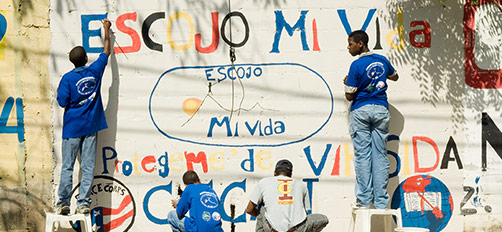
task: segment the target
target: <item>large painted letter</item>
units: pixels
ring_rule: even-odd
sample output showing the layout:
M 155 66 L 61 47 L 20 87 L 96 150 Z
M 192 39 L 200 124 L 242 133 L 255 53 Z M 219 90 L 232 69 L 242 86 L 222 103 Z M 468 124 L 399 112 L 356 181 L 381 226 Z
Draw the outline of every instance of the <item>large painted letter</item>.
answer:
M 114 49 L 114 53 L 118 54 L 119 53 L 127 53 L 138 52 L 140 49 L 141 45 L 141 41 L 138 33 L 133 29 L 127 26 L 123 23 L 127 20 L 131 20 L 136 23 L 137 18 L 137 14 L 138 13 L 134 12 L 132 13 L 127 13 L 119 16 L 116 21 L 116 26 L 118 30 L 129 35 L 131 37 L 132 41 L 132 45 L 128 47 L 115 47 Z
M 321 172 L 323 169 L 326 162 L 327 157 L 332 145 L 333 144 L 327 144 L 323 155 L 319 164 L 318 167 L 316 167 L 313 160 L 312 159 L 311 151 L 310 150 L 310 146 L 308 146 L 303 149 L 309 163 L 315 175 L 318 176 L 322 173 Z
M 436 143 L 431 139 L 427 137 L 414 136 L 412 139 L 413 145 L 414 160 L 415 170 L 416 173 L 425 173 L 430 172 L 436 169 L 439 164 L 439 150 Z M 418 140 L 423 141 L 430 144 L 433 148 L 436 154 L 436 160 L 435 164 L 431 167 L 427 168 L 423 168 L 419 167 L 418 152 L 417 142 Z
M 193 44 L 194 27 L 192 19 L 187 13 L 181 12 L 177 12 L 170 16 L 168 21 L 167 34 L 167 38 L 168 42 L 173 49 L 176 50 L 186 50 L 192 46 Z M 183 18 L 189 22 L 190 27 L 189 42 L 183 45 L 176 45 L 172 37 L 172 24 L 174 20 L 179 18 Z
M 487 167 L 487 156 L 486 152 L 487 148 L 487 142 L 492 146 L 501 159 L 502 157 L 502 133 L 487 113 L 483 112 L 482 115 L 482 142 L 481 140 L 482 148 L 482 171 L 486 171 Z
M 101 37 L 101 28 L 93 30 L 89 30 L 89 25 L 91 21 L 101 21 L 107 18 L 107 14 L 95 14 L 93 15 L 81 15 L 81 21 L 82 41 L 82 45 L 84 49 L 85 49 L 87 53 L 99 53 L 103 52 L 103 47 L 90 47 L 89 42 L 90 37 Z
M 4 60 L 5 58 L 5 39 L 4 39 L 7 29 L 7 21 L 5 17 L 5 11 L 1 11 L 0 9 L 0 60 Z
M 405 48 L 404 33 L 403 18 L 403 14 L 402 10 L 398 10 L 397 14 L 398 16 L 398 28 L 397 30 L 393 30 L 387 34 L 386 38 L 386 42 L 394 49 L 402 50 Z M 392 37 L 397 34 L 399 37 L 399 45 L 397 45 L 392 41 Z
M 450 136 L 449 140 L 446 147 L 440 169 L 447 169 L 448 167 L 448 162 L 451 161 L 456 161 L 457 164 L 459 169 L 463 169 L 463 166 L 459 156 L 457 147 L 453 137 Z M 452 148 L 455 158 L 451 158 L 450 156 Z
M 219 126 L 220 127 L 224 125 L 226 126 L 227 131 L 227 135 L 228 137 L 232 136 L 231 128 L 230 127 L 229 123 L 229 119 L 226 115 L 221 122 L 215 117 L 212 118 L 210 124 L 209 130 L 207 136 L 208 137 L 212 137 L 213 135 L 213 129 L 215 125 L 215 124 Z
M 162 52 L 163 48 L 162 44 L 157 43 L 152 40 L 149 35 L 149 30 L 151 26 L 156 20 L 165 18 L 165 13 L 163 12 L 157 12 L 148 16 L 144 21 L 142 27 L 142 34 L 143 40 L 146 46 L 151 49 L 157 51 Z
M 289 35 L 290 36 L 292 36 L 294 31 L 296 29 L 300 30 L 301 34 L 301 38 L 303 49 L 304 51 L 308 51 L 309 49 L 306 39 L 305 26 L 305 19 L 306 15 L 308 12 L 308 10 L 305 10 L 301 11 L 301 14 L 295 25 L 292 28 L 285 20 L 282 11 L 278 10 L 279 11 L 275 11 L 276 21 L 276 28 L 273 46 L 271 51 L 269 52 L 272 53 L 279 53 L 279 48 L 278 50 L 279 43 L 283 29 L 285 29 Z
M 16 105 L 16 113 L 17 125 L 15 126 L 7 126 L 7 123 L 12 110 L 12 108 L 14 104 L 14 99 L 13 97 L 9 97 L 6 101 L 2 110 L 0 117 L 0 133 L 13 133 L 18 135 L 18 141 L 23 143 L 24 139 L 24 116 L 22 99 L 18 97 L 15 101 Z
M 410 23 L 410 27 L 415 27 L 419 25 L 423 26 L 424 28 L 420 30 L 414 30 L 409 33 L 409 38 L 411 45 L 412 45 L 418 48 L 431 47 L 431 31 L 429 23 L 425 21 L 413 21 Z M 423 35 L 424 37 L 424 42 L 417 42 L 415 37 L 419 35 Z
M 345 9 L 339 9 L 341 10 L 337 10 L 337 12 L 347 34 L 348 36 L 352 31 L 352 30 L 349 23 L 348 22 Z M 360 30 L 365 31 L 371 20 L 373 16 L 376 11 L 376 9 L 370 9 L 366 17 L 365 21 L 362 26 Z
M 227 221 L 229 221 L 233 223 L 246 222 L 246 213 L 244 212 L 239 216 L 237 218 L 233 219 L 227 214 L 224 207 L 224 203 L 227 195 L 232 189 L 237 188 L 241 188 L 245 193 L 246 191 L 246 179 L 245 179 L 241 182 L 234 182 L 229 185 L 223 192 L 221 196 L 221 200 L 219 206 L 219 211 L 221 215 L 221 219 Z
M 110 160 L 112 160 L 118 157 L 116 156 L 118 155 L 115 149 L 107 146 L 102 148 L 102 156 L 103 166 L 103 170 L 102 174 L 107 174 L 109 173 L 107 165 L 107 161 Z M 106 156 L 106 152 L 107 150 L 111 151 L 112 155 L 109 157 Z M 114 164 L 116 164 L 115 161 Z
M 153 188 L 147 192 L 144 198 L 143 204 L 143 208 L 146 216 L 149 220 L 157 224 L 168 224 L 167 215 L 166 211 L 161 212 L 167 217 L 164 219 L 160 219 L 152 215 L 152 214 L 149 209 L 148 204 L 149 206 L 149 201 L 152 195 L 156 192 L 162 190 L 166 191 L 170 194 L 172 195 L 172 183 L 171 181 L 168 185 L 164 185 L 158 186 Z
M 319 182 L 319 178 L 307 178 L 303 179 L 303 182 L 307 182 L 307 188 L 309 196 L 310 208 L 311 209 L 307 210 L 307 214 L 311 214 L 312 212 L 312 207 L 313 189 L 313 183 L 315 182 Z
M 194 170 L 193 167 L 193 163 L 201 163 L 201 164 L 203 168 L 203 172 L 206 173 L 208 172 L 207 158 L 205 153 L 202 151 L 195 155 L 195 154 L 191 152 L 189 153 L 185 152 L 185 157 L 187 166 L 187 170 Z
M 212 21 L 212 43 L 207 47 L 202 47 L 201 44 L 201 33 L 195 34 L 195 44 L 196 50 L 202 53 L 210 53 L 214 52 L 217 48 L 219 44 L 218 23 L 218 12 L 213 12 L 211 13 Z
M 249 26 L 247 21 L 245 17 L 242 13 L 238 12 L 231 12 L 225 16 L 222 22 L 221 31 L 221 35 L 223 40 L 229 45 L 233 47 L 242 47 L 247 41 L 249 37 Z M 245 33 L 243 41 L 242 41 L 239 43 L 234 43 L 226 38 L 225 31 L 225 27 L 228 20 L 233 16 L 237 16 L 240 17 L 244 25 L 245 29 Z

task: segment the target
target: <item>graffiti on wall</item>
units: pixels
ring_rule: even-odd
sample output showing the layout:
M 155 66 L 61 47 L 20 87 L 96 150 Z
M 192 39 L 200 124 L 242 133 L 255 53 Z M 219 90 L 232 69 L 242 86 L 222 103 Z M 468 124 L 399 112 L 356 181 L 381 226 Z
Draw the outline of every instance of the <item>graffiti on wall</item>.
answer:
M 166 216 L 156 210 L 161 194 L 174 195 L 172 176 L 194 169 L 217 176 L 226 172 L 246 174 L 271 171 L 277 154 L 275 147 L 302 144 L 291 151 L 299 155 L 296 160 L 306 165 L 305 171 L 314 178 L 304 179 L 310 193 L 315 193 L 315 186 L 325 179 L 335 179 L 345 176 L 353 176 L 351 143 L 316 140 L 311 138 L 317 135 L 323 136 L 322 130 L 331 118 L 334 108 L 331 88 L 323 76 L 305 65 L 296 63 L 259 63 L 227 65 L 216 59 L 207 62 L 221 65 L 201 66 L 187 62 L 169 64 L 172 68 L 157 67 L 152 86 L 145 86 L 149 95 L 148 113 L 154 129 L 146 140 L 155 136 L 161 137 L 154 146 L 162 147 L 162 138 L 171 144 L 168 148 L 123 147 L 110 145 L 101 147 L 102 170 L 97 173 L 134 183 L 136 177 L 151 177 L 166 180 L 167 184 L 146 184 L 134 188 L 148 190 L 141 194 L 137 193 L 138 211 L 146 216 L 142 220 L 161 225 L 166 224 Z M 147 53 L 156 55 L 178 51 L 197 54 L 197 61 L 205 62 L 206 57 L 201 55 L 214 53 L 223 46 L 238 47 L 249 46 L 255 28 L 244 12 L 208 12 L 201 14 L 181 12 L 136 12 L 126 11 L 112 16 L 117 42 L 113 53 Z M 388 157 L 395 164 L 389 174 L 389 178 L 429 173 L 446 169 L 462 170 L 464 166 L 453 135 L 435 139 L 426 133 L 406 136 L 390 135 L 389 142 L 400 144 L 397 150 L 388 150 Z M 373 50 L 383 50 L 382 45 L 398 50 L 409 48 L 430 48 L 432 43 L 431 27 L 428 21 L 420 18 L 404 24 L 405 12 L 400 9 L 389 17 L 397 17 L 395 28 L 383 29 L 387 26 L 374 8 L 356 16 L 351 10 L 335 9 L 330 18 L 348 34 L 354 29 L 371 30 L 371 46 Z M 328 47 L 323 41 L 330 40 L 317 27 L 331 24 L 313 10 L 298 9 L 293 11 L 277 10 L 268 12 L 269 29 L 268 40 L 260 40 L 259 44 L 268 55 L 274 57 L 281 53 L 288 54 L 287 46 L 292 44 L 300 52 L 318 52 Z M 404 205 L 419 216 L 409 223 L 428 219 L 433 230 L 446 225 L 452 213 L 443 210 L 454 205 L 449 201 L 444 207 L 441 203 L 442 195 L 449 195 L 448 188 L 410 192 L 403 182 Z M 134 222 L 136 207 L 135 202 L 119 197 L 96 194 L 93 198 L 120 199 L 118 203 L 95 205 L 93 212 L 105 217 L 92 219 L 108 231 L 121 231 Z M 79 14 L 82 44 L 89 53 L 102 53 L 100 21 L 110 14 Z M 228 203 L 230 192 L 245 192 L 252 187 L 253 178 L 222 183 L 222 201 Z M 487 146 L 499 147 L 496 137 L 484 135 L 485 132 L 495 136 L 501 134 L 496 125 L 483 116 L 483 153 Z M 479 197 L 480 188 L 473 186 L 465 190 L 465 201 L 485 207 Z M 237 223 L 247 221 L 244 209 L 238 208 L 235 218 L 223 209 L 222 220 Z M 234 30 L 239 41 L 232 40 L 227 31 L 229 24 L 239 24 L 240 30 Z M 423 177 L 430 187 L 440 185 L 441 181 L 432 177 Z M 317 89 L 317 95 L 304 92 L 307 80 L 309 88 Z M 237 83 L 235 97 L 230 92 L 231 83 Z M 462 212 L 474 212 L 465 204 L 460 206 Z M 488 162 L 484 158 L 483 163 L 487 169 Z M 114 222 L 119 216 L 126 219 Z M 363 19 L 359 25 L 355 17 Z M 201 27 L 200 22 L 211 22 Z M 96 192 L 102 191 L 95 184 Z M 448 141 L 441 147 L 442 140 Z M 134 210 L 131 217 L 131 206 Z
M 7 134 L 16 134 L 19 142 L 24 142 L 24 122 L 23 103 L 22 98 L 17 98 L 14 100 L 13 96 L 6 99 L 6 100 L 3 106 L 0 116 L 0 134 L 4 133 Z M 12 117 L 16 119 L 15 122 L 9 122 L 9 117 L 15 112 L 15 116 Z M 15 103 L 15 111 L 12 110 L 14 105 Z
M 502 88 L 502 57 L 500 51 L 500 43 L 502 35 L 499 30 L 501 24 L 502 14 L 495 4 L 489 1 L 480 1 L 466 0 L 464 7 L 464 28 L 465 50 L 465 60 L 464 64 L 465 72 L 465 80 L 466 84 L 474 88 L 487 89 L 498 88 Z
M 274 147 L 292 144 L 304 141 L 316 134 L 327 124 L 333 114 L 333 95 L 329 86 L 324 78 L 316 72 L 304 65 L 292 63 L 266 63 L 264 64 L 247 64 L 212 66 L 187 66 L 174 68 L 163 73 L 155 85 L 150 96 L 149 105 L 151 120 L 160 133 L 168 138 L 180 141 L 204 145 L 238 147 Z M 228 90 L 229 82 L 235 80 L 241 81 L 243 91 L 238 103 L 233 104 L 221 98 Z M 186 102 L 188 98 L 197 100 L 196 112 L 186 115 L 187 109 L 180 110 L 181 102 Z M 316 95 L 309 93 L 302 94 L 301 85 L 305 81 L 318 90 Z M 299 108 L 307 112 L 317 112 L 316 117 L 306 114 L 296 114 L 293 118 L 291 112 Z M 186 99 L 180 99 L 179 86 L 185 86 L 189 84 L 192 88 L 186 90 Z M 304 120 L 310 121 L 307 127 L 293 126 Z M 282 77 L 273 74 L 286 70 L 290 73 Z M 232 114 L 246 116 L 245 120 L 238 118 L 231 119 Z M 166 106 L 180 111 L 165 111 Z M 214 108 L 220 109 L 219 115 L 226 115 L 221 117 L 211 115 L 218 115 Z M 273 88 L 269 87 L 270 83 L 278 83 Z M 267 137 L 272 137 L 275 139 L 263 139 Z M 175 78 L 181 75 L 183 79 Z M 190 138 L 185 137 L 190 134 Z
M 7 30 L 7 24 L 6 15 L 5 11 L 1 11 L 0 9 L 0 60 L 4 60 L 5 58 L 5 38 L 4 40 Z
M 136 22 L 139 17 L 137 12 L 123 13 L 116 18 L 116 24 L 118 31 L 128 35 L 130 46 L 124 47 L 118 46 L 114 48 L 114 53 L 135 53 L 141 51 L 141 38 L 148 49 L 159 52 L 165 51 L 164 45 L 150 36 L 150 27 L 159 20 L 168 20 L 166 35 L 167 42 L 173 50 L 187 50 L 195 46 L 195 50 L 200 53 L 214 53 L 220 44 L 220 37 L 227 45 L 237 48 L 245 45 L 251 33 L 247 18 L 242 12 L 234 11 L 225 15 L 220 26 L 219 21 L 220 12 L 211 12 L 210 16 L 212 24 L 210 44 L 205 47 L 201 44 L 202 39 L 201 34 L 194 31 L 194 21 L 191 15 L 185 12 L 176 12 L 166 18 L 166 12 L 156 12 L 149 14 L 141 24 L 141 32 L 125 24 L 126 21 Z M 312 18 L 311 27 L 312 43 L 310 47 L 307 41 L 307 25 L 306 17 L 310 10 L 301 10 L 297 21 L 293 23 L 287 21 L 282 10 L 278 10 L 273 12 L 275 17 L 275 30 L 272 47 L 269 53 L 280 53 L 279 47 L 284 30 L 291 38 L 297 30 L 300 34 L 300 45 L 302 51 L 320 51 L 319 38 L 316 17 Z M 91 21 L 100 21 L 108 17 L 108 14 L 82 14 L 81 19 L 81 28 L 83 47 L 90 53 L 101 53 L 103 48 L 91 44 L 95 37 L 101 37 L 101 29 L 90 29 Z M 431 31 L 430 24 L 423 20 L 410 21 L 411 30 L 408 35 L 410 44 L 417 48 L 431 48 Z M 397 29 L 392 30 L 386 34 L 385 41 L 394 49 L 406 49 L 403 19 L 403 10 L 397 11 L 398 22 Z M 232 17 L 239 18 L 244 30 L 243 41 L 233 42 L 226 35 L 225 26 Z M 375 50 L 382 49 L 381 42 L 381 30 L 379 18 L 375 16 L 376 9 L 370 9 L 363 24 L 360 29 L 365 31 L 374 18 L 376 34 Z M 182 20 L 189 24 L 186 39 L 189 40 L 184 44 L 177 44 L 173 38 L 172 24 L 178 20 Z M 340 21 L 348 35 L 352 30 L 345 8 L 337 10 Z
M 116 231 L 128 231 L 134 223 L 136 214 L 136 205 L 135 200 L 129 188 L 120 181 L 112 177 L 103 175 L 98 175 L 94 177 L 93 185 L 91 191 L 92 205 L 90 206 L 91 210 L 91 218 L 93 227 L 93 231 L 99 232 Z M 71 197 L 73 201 L 73 205 L 77 205 L 76 202 L 78 198 L 78 189 L 81 185 L 79 184 L 72 190 Z M 76 223 L 77 228 L 79 228 L 80 224 Z
M 453 209 L 453 200 L 449 190 L 442 182 L 433 176 L 425 175 L 417 175 L 408 178 L 399 185 L 394 192 L 391 203 L 391 208 L 396 209 L 400 209 L 402 218 L 403 227 L 420 227 L 427 228 L 432 232 L 437 232 L 442 230 L 448 223 L 452 215 Z

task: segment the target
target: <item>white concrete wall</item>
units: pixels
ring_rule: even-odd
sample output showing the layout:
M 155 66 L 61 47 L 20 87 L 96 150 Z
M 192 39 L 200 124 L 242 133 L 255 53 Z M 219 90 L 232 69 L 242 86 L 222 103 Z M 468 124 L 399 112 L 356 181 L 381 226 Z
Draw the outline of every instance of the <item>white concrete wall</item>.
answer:
M 314 212 L 326 214 L 331 220 L 325 231 L 344 231 L 348 230 L 355 178 L 352 161 L 353 149 L 348 132 L 348 103 L 344 98 L 342 81 L 353 59 L 347 51 L 347 32 L 365 27 L 370 37 L 370 49 L 388 57 L 399 71 L 401 80 L 389 84 L 388 94 L 392 119 L 388 147 L 392 176 L 388 189 L 395 207 L 401 207 L 405 225 L 428 227 L 433 231 L 474 231 L 500 228 L 500 164 L 502 160 L 500 155 L 501 96 L 498 70 L 501 66 L 497 26 L 501 15 L 497 8 L 454 1 L 382 1 L 270 1 L 264 0 L 172 1 L 110 1 L 90 0 L 86 1 L 51 1 L 50 22 L 52 36 L 49 62 L 53 99 L 61 76 L 72 68 L 66 54 L 73 46 L 85 44 L 91 61 L 96 59 L 102 45 L 100 34 L 101 19 L 108 17 L 112 22 L 115 48 L 105 72 L 102 93 L 109 128 L 99 133 L 94 201 L 93 207 L 119 208 L 119 214 L 104 217 L 105 231 L 152 231 L 168 229 L 166 218 L 182 174 L 192 167 L 206 183 L 210 181 L 224 202 L 224 229 L 230 232 L 230 205 L 235 205 L 235 231 L 254 231 L 254 222 L 244 212 L 250 193 L 259 179 L 273 175 L 273 166 L 277 160 L 288 157 L 294 164 L 294 177 L 304 180 L 310 188 Z M 57 161 L 55 180 L 59 179 L 62 116 L 64 111 L 54 102 L 54 144 Z M 420 190 L 416 175 L 430 175 L 428 186 Z M 470 40 L 468 15 L 475 11 L 476 23 Z M 224 39 L 235 42 L 235 64 L 231 63 L 229 56 L 230 45 Z M 212 38 L 212 15 L 216 23 L 216 33 Z M 483 148 L 483 130 L 488 144 Z M 233 11 L 231 21 L 223 19 Z M 480 158 L 486 149 L 486 163 Z M 405 187 L 399 186 L 411 176 Z M 400 196 L 399 190 L 409 191 Z M 129 195 L 133 200 L 127 205 Z M 201 102 L 199 110 L 192 114 Z

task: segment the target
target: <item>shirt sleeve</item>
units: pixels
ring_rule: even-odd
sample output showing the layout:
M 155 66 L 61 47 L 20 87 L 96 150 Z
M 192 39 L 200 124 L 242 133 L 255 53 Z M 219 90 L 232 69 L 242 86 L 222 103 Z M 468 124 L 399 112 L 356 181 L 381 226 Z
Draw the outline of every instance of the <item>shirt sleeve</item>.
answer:
M 179 201 L 176 208 L 176 211 L 178 215 L 183 215 L 183 216 L 189 211 L 190 207 L 190 199 L 189 199 L 191 194 L 190 193 L 190 188 L 187 186 L 183 192 Z
M 388 67 L 388 76 L 393 76 L 397 75 L 397 70 L 395 70 L 395 69 L 387 58 L 385 58 L 386 63 Z
M 262 197 L 261 188 L 261 180 L 256 186 L 252 193 L 251 192 L 250 201 L 257 205 L 259 205 L 262 201 L 263 195 Z
M 92 63 L 89 67 L 90 69 L 96 71 L 99 76 L 100 77 L 101 77 L 107 64 L 108 60 L 108 55 L 104 54 L 106 53 L 101 53 L 97 60 Z
M 70 90 L 68 86 L 68 84 L 63 75 L 63 77 L 60 82 L 57 91 L 57 100 L 59 105 L 64 108 L 69 105 L 70 101 Z
M 353 62 L 350 67 L 348 76 L 345 84 L 344 91 L 347 93 L 354 93 L 357 91 L 358 83 L 358 76 L 359 76 L 357 72 L 356 64 Z

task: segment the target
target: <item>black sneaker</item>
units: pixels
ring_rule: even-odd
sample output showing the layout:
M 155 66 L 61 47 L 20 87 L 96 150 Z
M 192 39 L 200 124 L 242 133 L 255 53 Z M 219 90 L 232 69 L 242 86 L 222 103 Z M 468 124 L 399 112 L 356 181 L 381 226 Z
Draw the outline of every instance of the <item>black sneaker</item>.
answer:
M 56 206 L 56 213 L 62 215 L 68 215 L 70 212 L 70 204 L 68 203 L 62 203 Z
M 89 214 L 90 210 L 89 205 L 85 204 L 81 204 L 83 205 L 79 205 L 76 210 L 76 213 L 79 214 Z

